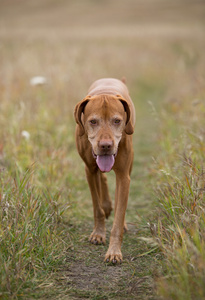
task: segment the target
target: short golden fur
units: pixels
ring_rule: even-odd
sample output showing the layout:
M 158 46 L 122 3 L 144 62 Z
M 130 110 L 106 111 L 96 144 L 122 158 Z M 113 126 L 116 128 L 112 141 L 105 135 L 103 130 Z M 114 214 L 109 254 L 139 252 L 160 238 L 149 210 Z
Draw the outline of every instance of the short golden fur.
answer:
M 105 261 L 115 263 L 122 261 L 121 245 L 123 237 L 123 229 L 126 230 L 125 215 L 128 200 L 130 181 L 130 174 L 132 169 L 133 159 L 133 154 L 132 135 L 134 131 L 135 117 L 135 109 L 127 88 L 123 81 L 111 78 L 106 78 L 95 81 L 91 86 L 86 97 L 76 105 L 74 114 L 77 125 L 76 128 L 76 143 L 78 151 L 85 164 L 85 170 L 92 198 L 94 215 L 94 229 L 89 238 L 90 242 L 94 244 L 105 244 L 106 237 L 105 218 L 108 218 L 112 210 L 112 205 L 108 190 L 107 181 L 105 173 L 113 169 L 116 175 L 115 209 L 115 213 L 113 225 L 111 232 L 109 248 L 105 256 Z

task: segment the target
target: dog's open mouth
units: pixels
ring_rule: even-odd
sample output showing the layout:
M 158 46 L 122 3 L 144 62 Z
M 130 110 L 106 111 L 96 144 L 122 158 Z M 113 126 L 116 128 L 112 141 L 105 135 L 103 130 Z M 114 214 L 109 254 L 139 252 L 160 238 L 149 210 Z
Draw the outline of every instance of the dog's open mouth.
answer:
M 102 172 L 110 172 L 114 164 L 115 160 L 115 159 L 114 155 L 98 155 L 96 161 L 97 164 L 99 168 Z
M 96 162 L 99 168 L 102 172 L 110 172 L 115 162 L 115 160 L 116 154 L 112 155 L 95 155 L 93 151 L 93 155 L 96 160 Z

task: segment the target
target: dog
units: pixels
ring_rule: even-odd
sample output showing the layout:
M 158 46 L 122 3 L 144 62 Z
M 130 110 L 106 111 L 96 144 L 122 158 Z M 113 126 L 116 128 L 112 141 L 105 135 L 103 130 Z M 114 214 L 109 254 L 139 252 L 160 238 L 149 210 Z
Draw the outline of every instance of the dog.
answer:
M 77 124 L 75 133 L 77 150 L 85 165 L 85 171 L 91 194 L 93 204 L 94 220 L 94 229 L 90 236 L 89 241 L 94 244 L 105 244 L 106 239 L 105 218 L 108 218 L 112 210 L 112 203 L 109 194 L 105 173 L 114 170 L 116 177 L 115 206 L 114 209 L 114 220 L 111 232 L 109 247 L 105 256 L 105 262 L 109 262 L 114 264 L 122 262 L 121 246 L 123 238 L 123 232 L 127 230 L 127 226 L 125 220 L 125 216 L 129 194 L 130 180 L 130 176 L 132 168 L 134 155 L 132 137 L 134 131 L 135 119 L 135 109 L 124 81 L 112 78 L 105 78 L 97 80 L 93 83 L 88 91 L 88 95 L 75 106 L 74 115 Z

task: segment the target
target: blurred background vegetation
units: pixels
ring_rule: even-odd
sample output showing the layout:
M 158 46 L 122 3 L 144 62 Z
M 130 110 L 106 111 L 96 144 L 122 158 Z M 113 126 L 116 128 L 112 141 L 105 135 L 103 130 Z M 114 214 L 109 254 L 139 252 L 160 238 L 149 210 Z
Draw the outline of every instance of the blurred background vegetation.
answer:
M 168 1 L 162 0 L 87 0 L 81 1 L 67 0 L 0 0 L 0 206 L 0 298 L 40 297 L 53 289 L 52 299 L 67 297 L 70 287 L 55 282 L 60 266 L 64 265 L 71 249 L 75 249 L 78 238 L 84 246 L 82 232 L 85 228 L 85 219 L 92 228 L 92 212 L 90 198 L 84 174 L 84 166 L 75 150 L 73 109 L 76 103 L 84 97 L 90 84 L 98 78 L 107 77 L 126 78 L 130 94 L 135 104 L 137 121 L 134 137 L 135 158 L 127 217 L 128 221 L 133 223 L 142 236 L 154 243 L 153 249 L 148 242 L 147 248 L 135 238 L 131 241 L 129 235 L 125 240 L 125 252 L 133 254 L 125 254 L 125 263 L 122 267 L 121 279 L 125 284 L 120 295 L 132 299 L 158 299 L 159 295 L 165 299 L 203 299 L 205 295 L 204 285 L 205 269 L 204 163 L 205 137 L 204 126 L 205 108 L 204 104 L 205 90 L 205 40 L 204 36 L 205 22 L 205 1 L 193 0 Z M 120 297 L 113 273 L 104 268 L 100 271 L 111 284 L 110 289 L 103 293 L 100 288 L 107 284 L 104 278 L 94 288 L 88 287 L 89 293 L 82 294 L 83 285 L 76 287 L 75 295 L 95 299 L 107 299 Z M 44 84 L 30 84 L 35 75 L 43 77 Z M 114 176 L 110 173 L 111 194 L 114 195 Z M 158 252 L 149 257 L 150 250 L 157 248 Z M 162 263 L 160 274 L 153 271 Z M 95 257 L 95 263 L 100 269 L 99 257 Z M 141 273 L 141 269 L 147 269 L 149 274 Z M 139 252 L 147 254 L 138 259 Z M 81 252 L 81 259 L 89 264 Z M 150 267 L 152 260 L 157 264 Z M 100 259 L 103 260 L 104 247 Z M 91 255 L 96 256 L 95 250 Z

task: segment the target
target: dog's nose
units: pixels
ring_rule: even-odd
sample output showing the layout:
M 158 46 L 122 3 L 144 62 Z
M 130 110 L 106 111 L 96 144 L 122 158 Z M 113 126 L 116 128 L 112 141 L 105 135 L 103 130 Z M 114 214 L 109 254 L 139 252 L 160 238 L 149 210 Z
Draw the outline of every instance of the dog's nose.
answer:
M 112 149 L 113 145 L 114 144 L 112 140 L 108 140 L 104 139 L 105 140 L 100 140 L 98 144 L 99 145 L 99 149 L 104 152 L 107 152 Z

